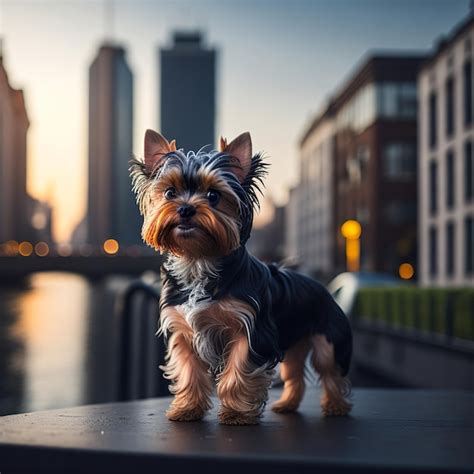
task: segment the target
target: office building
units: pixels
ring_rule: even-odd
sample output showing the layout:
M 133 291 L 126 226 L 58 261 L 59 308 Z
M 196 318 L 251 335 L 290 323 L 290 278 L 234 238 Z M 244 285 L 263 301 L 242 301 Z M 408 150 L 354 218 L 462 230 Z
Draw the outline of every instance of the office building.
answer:
M 196 151 L 206 145 L 215 146 L 216 88 L 216 53 L 214 49 L 206 48 L 203 44 L 201 33 L 177 32 L 173 34 L 173 45 L 169 48 L 160 49 L 160 75 L 161 79 L 160 94 L 160 131 L 168 140 L 176 139 L 177 147 Z
M 424 286 L 472 286 L 474 282 L 474 159 L 473 155 L 474 135 L 473 108 L 474 17 L 470 16 L 457 26 L 449 36 L 439 41 L 437 47 L 423 65 L 418 78 L 419 100 L 419 197 L 420 281 Z
M 410 55 L 393 53 L 372 55 L 366 58 L 330 100 L 323 112 L 317 116 L 304 133 L 300 148 L 299 219 L 297 245 L 301 261 L 315 272 L 331 275 L 346 269 L 345 241 L 340 232 L 341 225 L 348 219 L 355 219 L 362 225 L 360 270 L 397 274 L 400 263 L 416 264 L 417 242 L 417 74 L 424 57 L 416 54 Z
M 110 45 L 102 45 L 89 70 L 89 176 L 87 221 L 87 232 L 89 244 L 102 245 L 105 240 L 112 238 L 117 240 L 122 245 L 137 244 L 141 242 L 140 234 L 141 220 L 132 191 L 128 169 L 132 155 L 133 115 L 133 76 L 125 56 L 125 51 L 122 47 Z
M 22 241 L 33 239 L 28 210 L 28 199 L 26 187 L 27 173 L 27 134 L 29 126 L 23 91 L 13 88 L 10 84 L 0 48 L 0 243 L 10 240 Z

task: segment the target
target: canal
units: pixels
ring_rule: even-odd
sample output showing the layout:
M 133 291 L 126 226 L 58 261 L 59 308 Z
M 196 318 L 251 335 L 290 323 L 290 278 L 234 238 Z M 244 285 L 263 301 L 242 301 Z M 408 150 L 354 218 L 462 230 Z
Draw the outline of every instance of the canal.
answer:
M 113 400 L 116 394 L 117 380 L 118 326 L 114 314 L 114 296 L 130 279 L 118 276 L 92 281 L 78 275 L 67 273 L 36 273 L 24 280 L 20 286 L 4 284 L 0 287 L 0 415 L 64 407 Z

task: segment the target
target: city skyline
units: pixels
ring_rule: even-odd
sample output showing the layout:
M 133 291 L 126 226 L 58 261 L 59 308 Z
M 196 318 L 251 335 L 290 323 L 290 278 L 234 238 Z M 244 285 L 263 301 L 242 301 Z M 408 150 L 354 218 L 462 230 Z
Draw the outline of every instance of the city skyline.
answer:
M 307 121 L 323 104 L 328 93 L 341 86 L 358 61 L 371 49 L 393 49 L 430 50 L 440 31 L 446 34 L 468 11 L 469 2 L 460 0 L 456 2 L 401 2 L 394 7 L 388 2 L 359 2 L 357 7 L 348 2 L 299 2 L 292 8 L 282 2 L 262 1 L 253 6 L 246 2 L 201 2 L 198 7 L 190 2 L 118 3 L 115 8 L 115 40 L 125 45 L 136 80 L 134 153 L 141 154 L 143 132 L 148 127 L 157 128 L 156 47 L 165 46 L 172 30 L 186 28 L 203 30 L 208 43 L 224 53 L 218 72 L 218 117 L 216 134 L 235 135 L 247 129 L 251 131 L 256 149 L 263 149 L 270 157 L 272 167 L 267 188 L 279 203 L 286 199 L 286 189 L 295 182 L 297 171 L 296 161 L 298 141 Z M 86 210 L 87 145 L 87 66 L 105 35 L 102 3 L 66 2 L 28 2 L 20 1 L 2 3 L 0 34 L 5 37 L 5 63 L 14 87 L 24 89 L 31 125 L 28 156 L 28 191 L 42 200 L 51 193 L 55 212 L 55 236 L 59 241 L 67 239 Z M 86 31 L 65 27 L 72 16 L 77 24 L 88 24 Z M 298 23 L 297 33 L 280 35 L 288 23 Z M 32 15 L 24 16 L 25 4 Z

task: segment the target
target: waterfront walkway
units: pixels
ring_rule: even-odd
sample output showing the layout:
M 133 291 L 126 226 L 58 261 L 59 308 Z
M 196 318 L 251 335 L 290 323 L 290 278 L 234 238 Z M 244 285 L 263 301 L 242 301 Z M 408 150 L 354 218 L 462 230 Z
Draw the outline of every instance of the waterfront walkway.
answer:
M 167 398 L 91 406 L 0 417 L 0 472 L 109 472 L 162 473 L 199 472 L 229 474 L 237 471 L 241 474 L 270 472 L 274 473 L 339 472 L 472 472 L 474 468 L 474 396 L 473 392 L 451 391 L 354 389 L 354 408 L 350 417 L 322 419 L 316 399 L 319 395 L 314 388 L 307 392 L 299 413 L 290 415 L 278 415 L 267 410 L 260 426 L 233 427 L 219 425 L 216 420 L 216 408 L 201 422 L 171 423 L 163 415 L 169 402 Z M 279 395 L 275 389 L 271 395 L 272 400 Z

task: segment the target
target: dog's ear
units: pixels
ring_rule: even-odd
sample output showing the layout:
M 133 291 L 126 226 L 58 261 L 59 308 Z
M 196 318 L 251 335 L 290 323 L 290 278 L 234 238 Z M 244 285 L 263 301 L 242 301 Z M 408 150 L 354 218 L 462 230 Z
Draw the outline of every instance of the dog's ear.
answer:
M 236 160 L 232 163 L 236 166 L 231 166 L 231 170 L 237 177 L 241 183 L 245 180 L 250 170 L 252 161 L 252 144 L 251 137 L 249 132 L 244 132 L 228 144 L 226 139 L 222 137 L 220 139 L 220 144 L 219 148 L 221 152 L 225 152 Z
M 144 147 L 145 167 L 148 173 L 152 173 L 162 160 L 165 155 L 176 150 L 176 143 L 174 139 L 170 142 L 160 134 L 150 129 L 145 132 Z

